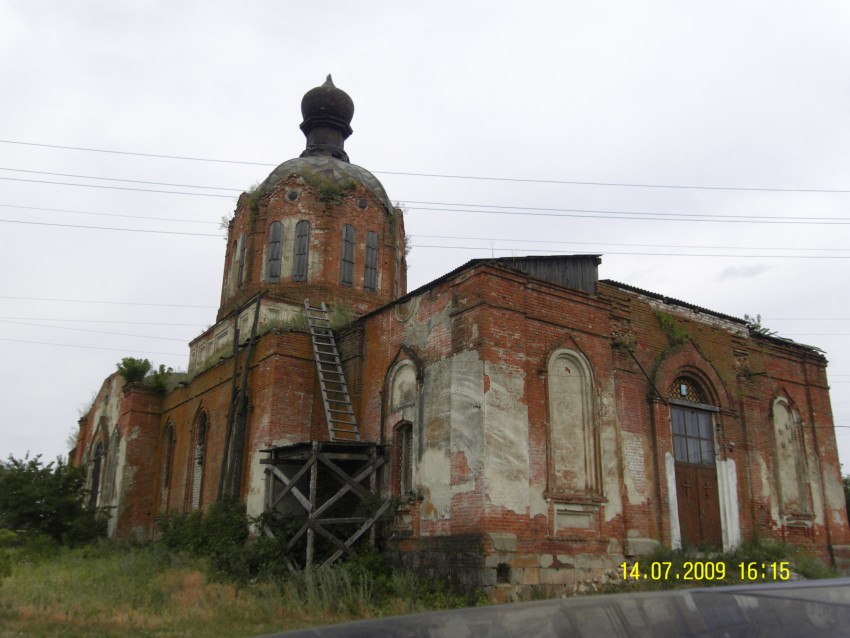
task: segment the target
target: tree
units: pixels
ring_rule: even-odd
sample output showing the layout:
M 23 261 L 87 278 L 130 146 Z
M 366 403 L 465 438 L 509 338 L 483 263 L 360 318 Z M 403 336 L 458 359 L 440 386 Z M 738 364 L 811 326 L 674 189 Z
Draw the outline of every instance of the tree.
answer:
M 72 467 L 60 459 L 44 466 L 40 455 L 30 458 L 16 459 L 11 454 L 5 462 L 0 461 L 0 527 L 23 533 L 27 536 L 45 535 L 62 544 L 78 544 L 92 540 L 105 532 L 105 517 L 99 512 L 86 506 L 86 470 L 82 467 Z

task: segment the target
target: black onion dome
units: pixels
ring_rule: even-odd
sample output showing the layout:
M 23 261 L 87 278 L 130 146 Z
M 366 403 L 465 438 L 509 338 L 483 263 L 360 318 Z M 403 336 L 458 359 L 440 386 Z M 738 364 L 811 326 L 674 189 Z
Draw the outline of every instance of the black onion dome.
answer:
M 305 133 L 316 125 L 335 125 L 344 131 L 344 136 L 348 137 L 352 131 L 350 125 L 354 112 L 354 103 L 348 94 L 334 85 L 330 73 L 324 84 L 309 91 L 304 95 L 301 104 L 301 110 L 304 121 L 300 126 Z
M 284 162 L 275 169 L 260 185 L 255 192 L 255 196 L 262 196 L 269 192 L 280 182 L 290 176 L 294 175 L 304 178 L 307 183 L 326 185 L 334 185 L 345 191 L 353 183 L 361 184 L 380 201 L 388 212 L 392 213 L 394 209 L 393 205 L 384 188 L 378 179 L 366 169 L 330 156 L 310 156 L 292 159 Z

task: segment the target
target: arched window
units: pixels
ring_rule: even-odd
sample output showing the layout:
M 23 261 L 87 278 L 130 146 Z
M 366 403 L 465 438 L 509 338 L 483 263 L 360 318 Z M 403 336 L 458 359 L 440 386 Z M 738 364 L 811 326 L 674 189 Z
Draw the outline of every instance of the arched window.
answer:
M 600 468 L 598 432 L 592 394 L 593 383 L 590 365 L 582 354 L 574 350 L 560 349 L 551 356 L 548 367 L 550 471 L 550 490 L 565 497 L 574 496 L 601 495 L 602 490 Z
M 280 281 L 281 267 L 281 252 L 283 229 L 281 221 L 275 221 L 270 225 L 268 235 L 267 268 L 267 280 L 272 283 L 276 283 Z
M 395 453 L 395 488 L 400 496 L 413 493 L 415 465 L 415 441 L 414 434 L 417 417 L 418 384 L 415 365 L 409 360 L 403 359 L 392 370 L 389 377 L 389 412 L 393 420 L 398 419 L 399 424 L 395 428 L 393 438 Z
M 347 286 L 353 286 L 354 260 L 355 238 L 355 229 L 350 225 L 346 224 L 343 228 L 342 239 L 341 264 L 341 271 L 340 284 Z
M 371 231 L 367 233 L 365 257 L 364 276 L 364 290 L 371 291 L 377 290 L 377 264 L 378 242 L 378 237 L 377 233 Z
M 113 499 L 117 475 L 118 455 L 120 444 L 120 435 L 116 428 L 111 437 L 107 451 L 105 469 L 106 467 L 105 478 L 102 493 L 102 502 L 106 504 L 111 504 Z
M 398 491 L 399 495 L 407 495 L 413 492 L 414 451 L 413 442 L 413 428 L 411 423 L 402 423 L 396 428 L 395 437 L 395 444 L 398 454 Z
M 238 259 L 237 282 L 237 287 L 241 289 L 244 279 L 245 266 L 246 246 L 246 236 L 244 232 L 240 237 L 238 243 Z
M 701 465 L 713 467 L 715 462 L 714 435 L 712 425 L 712 416 L 710 412 L 702 410 L 697 407 L 708 404 L 705 394 L 696 382 L 688 377 L 678 377 L 673 383 L 668 394 L 669 398 L 685 404 L 694 404 L 693 406 L 677 404 L 671 404 L 671 420 L 673 433 L 674 457 L 677 462 Z
M 201 412 L 198 418 L 196 426 L 193 469 L 192 482 L 192 498 L 191 506 L 194 511 L 200 507 L 203 478 L 203 471 L 207 434 L 207 418 L 205 412 Z
M 295 233 L 293 269 L 292 279 L 297 282 L 306 281 L 308 274 L 308 263 L 310 224 L 308 220 L 301 220 L 296 224 Z
M 802 446 L 799 416 L 786 399 L 780 396 L 773 401 L 773 421 L 776 451 L 774 465 L 780 504 L 780 509 L 783 514 L 806 514 L 810 511 L 808 490 L 805 478 L 804 455 L 801 450 Z
M 98 503 L 98 499 L 100 495 L 102 465 L 104 454 L 104 447 L 102 441 L 98 441 L 95 446 L 92 457 L 91 482 L 91 487 L 89 503 L 90 507 L 96 507 Z
M 161 462 L 160 491 L 160 511 L 163 513 L 167 512 L 169 507 L 169 500 L 173 469 L 173 462 L 175 439 L 173 424 L 169 423 L 166 429 L 163 439 Z

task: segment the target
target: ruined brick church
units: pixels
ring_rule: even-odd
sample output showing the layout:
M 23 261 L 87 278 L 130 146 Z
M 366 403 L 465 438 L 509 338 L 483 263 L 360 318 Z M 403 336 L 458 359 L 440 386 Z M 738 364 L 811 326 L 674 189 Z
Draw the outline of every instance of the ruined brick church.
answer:
M 251 515 L 269 512 L 267 534 L 287 534 L 285 559 L 292 567 L 331 562 L 371 542 L 393 560 L 451 580 L 501 591 L 531 586 L 571 587 L 658 546 L 698 545 L 729 549 L 755 535 L 803 545 L 821 557 L 845 565 L 850 544 L 824 357 L 818 349 L 758 332 L 742 320 L 598 276 L 599 256 L 563 255 L 472 260 L 416 290 L 407 292 L 404 219 L 374 174 L 349 162 L 343 143 L 352 132 L 353 101 L 329 79 L 305 94 L 301 105 L 307 150 L 276 168 L 254 191 L 240 195 L 228 232 L 220 305 L 215 324 L 190 343 L 188 374 L 166 392 L 145 382 L 127 383 L 116 373 L 107 378 L 81 425 L 73 462 L 89 466 L 92 505 L 110 508 L 109 532 L 114 538 L 151 539 L 163 512 L 203 510 L 228 493 L 244 500 Z

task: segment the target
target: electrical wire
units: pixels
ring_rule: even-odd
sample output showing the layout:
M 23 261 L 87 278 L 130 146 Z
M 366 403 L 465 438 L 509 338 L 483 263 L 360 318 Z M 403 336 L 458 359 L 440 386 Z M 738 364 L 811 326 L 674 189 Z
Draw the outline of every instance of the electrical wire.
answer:
M 82 225 L 67 224 L 18 220 L 0 219 L 0 223 L 5 223 L 27 225 L 47 226 L 80 229 L 101 230 L 127 232 L 137 232 L 155 234 L 190 236 L 212 237 L 222 239 L 221 233 L 203 233 L 191 232 L 171 231 L 147 229 L 138 229 Z
M 374 170 L 373 173 L 404 176 L 476 180 L 590 186 L 658 189 L 675 189 L 725 191 L 760 192 L 815 193 L 850 193 L 850 189 L 800 188 L 779 188 L 685 185 L 587 181 L 481 176 L 474 176 L 430 173 Z M 0 140 L 0 143 L 69 150 L 167 159 L 261 166 L 277 166 L 277 164 L 261 162 L 230 160 L 112 150 L 8 140 Z
M 96 212 L 65 209 L 49 208 L 17 205 L 5 204 L 0 204 L 0 207 L 51 212 L 58 212 L 99 216 L 125 218 L 159 221 L 214 225 L 219 225 L 220 222 L 207 221 L 201 220 L 193 220 L 182 218 L 160 217 L 153 217 L 137 215 L 131 215 L 111 213 L 102 213 Z
M 213 190 L 230 191 L 237 193 L 241 193 L 244 189 L 226 188 L 222 187 L 191 185 L 175 183 L 170 183 L 106 177 L 51 172 L 21 169 L 4 167 L 0 167 L 0 170 L 15 172 L 54 176 L 109 181 L 165 186 L 196 188 Z
M 94 319 L 74 319 L 54 317 L 41 318 L 28 317 L 0 316 L 0 320 L 19 321 L 54 321 L 67 322 L 90 323 L 105 323 L 114 324 L 137 325 L 176 327 L 190 327 L 199 328 L 204 327 L 198 323 L 173 323 L 151 322 L 121 321 Z
M 197 309 L 217 309 L 217 306 L 199 305 L 169 304 L 134 302 L 129 302 L 94 300 L 68 299 L 52 298 L 32 297 L 16 296 L 0 295 L 0 299 L 21 300 L 58 302 L 103 304 L 160 307 L 188 308 Z
M 90 349 L 131 353 L 156 354 L 160 355 L 186 357 L 185 353 L 180 353 L 159 352 L 144 350 L 137 350 L 91 346 L 36 341 L 5 338 L 0 338 L 0 341 L 18 343 L 53 346 L 60 347 L 67 347 L 85 349 Z
M 105 331 L 50 325 L 0 319 L 0 323 L 56 329 L 105 335 L 111 335 L 150 339 L 172 341 L 187 343 L 186 339 L 164 337 L 123 333 L 117 332 Z
M 160 193 L 182 195 L 192 195 L 196 196 L 234 199 L 234 196 L 209 193 L 198 193 L 150 189 L 112 186 L 91 184 L 81 184 L 51 181 L 26 179 L 22 178 L 0 177 L 0 180 L 23 182 L 31 183 L 80 187 L 106 189 L 113 190 L 122 190 L 138 192 L 143 192 Z
M 768 259 L 850 259 L 850 255 L 763 255 L 687 253 L 667 253 L 655 252 L 651 253 L 631 251 L 604 251 L 605 256 L 651 256 L 680 257 L 745 258 Z M 475 250 L 508 252 L 519 251 L 525 253 L 536 253 L 551 254 L 551 250 L 516 247 L 466 246 L 433 245 L 423 244 L 411 244 L 411 248 L 447 249 Z M 595 255 L 599 252 L 576 252 L 575 255 Z

